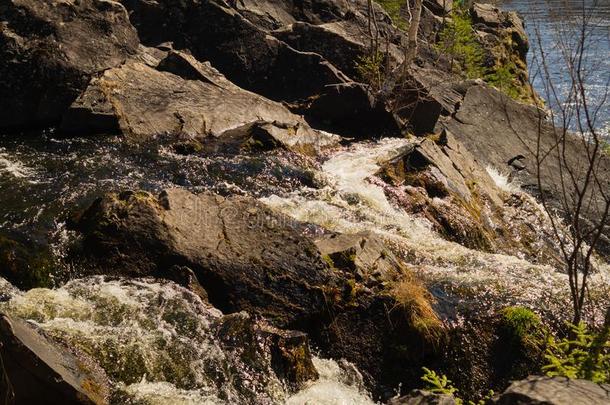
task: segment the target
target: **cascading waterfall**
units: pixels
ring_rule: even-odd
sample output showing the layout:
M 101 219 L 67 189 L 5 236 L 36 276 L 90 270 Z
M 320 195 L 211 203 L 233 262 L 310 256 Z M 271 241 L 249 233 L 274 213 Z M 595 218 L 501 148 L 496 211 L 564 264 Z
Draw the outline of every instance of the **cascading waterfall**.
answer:
M 320 374 L 320 379 L 309 382 L 299 393 L 290 392 L 271 370 L 256 369 L 240 356 L 239 348 L 228 348 L 219 341 L 216 331 L 224 315 L 186 289 L 171 282 L 133 279 L 107 279 L 101 276 L 71 281 L 59 289 L 34 289 L 21 294 L 0 277 L 0 289 L 6 295 L 0 303 L 0 311 L 14 317 L 27 320 L 53 338 L 66 343 L 91 356 L 101 365 L 114 385 L 114 396 L 120 398 L 120 403 L 143 404 L 233 404 L 240 403 L 293 404 L 373 404 L 372 400 L 362 388 L 362 378 L 354 367 L 347 364 L 340 366 L 336 361 L 314 358 L 314 363 Z M 263 358 L 271 355 L 261 350 L 257 355 Z
M 378 142 L 361 142 L 332 152 L 322 164 L 302 161 L 292 156 L 226 157 L 219 160 L 200 156 L 184 157 L 169 153 L 163 148 L 146 154 L 146 160 L 130 150 L 111 152 L 128 156 L 107 163 L 97 149 L 79 149 L 66 153 L 73 146 L 60 143 L 59 152 L 30 153 L 29 160 L 22 162 L 14 157 L 0 168 L 0 180 L 20 190 L 33 188 L 31 208 L 43 214 L 22 225 L 24 230 L 40 228 L 44 218 L 54 217 L 51 246 L 55 256 L 60 257 L 71 239 L 68 231 L 57 220 L 57 204 L 70 206 L 82 196 L 99 193 L 108 188 L 139 188 L 145 182 L 152 191 L 177 184 L 194 191 L 217 187 L 259 197 L 266 204 L 298 220 L 318 225 L 330 231 L 346 233 L 370 231 L 382 236 L 394 250 L 401 255 L 440 299 L 439 289 L 458 289 L 460 298 L 472 297 L 479 307 L 490 311 L 509 302 L 566 314 L 567 286 L 566 276 L 553 268 L 529 262 L 517 256 L 487 253 L 470 249 L 442 238 L 426 220 L 409 214 L 392 203 L 387 195 L 388 186 L 375 176 L 381 164 L 409 150 L 416 141 L 404 139 L 385 139 Z M 356 370 L 340 361 L 313 359 L 321 377 L 295 393 L 287 389 L 271 370 L 253 372 L 233 351 L 223 348 L 214 332 L 224 316 L 193 294 L 171 282 L 94 278 L 73 280 L 57 289 L 36 289 L 22 293 L 0 278 L 0 311 L 30 321 L 55 338 L 75 346 L 94 357 L 109 375 L 122 402 L 137 404 L 222 404 L 226 403 L 349 404 L 372 404 L 370 397 L 363 389 Z M 610 296 L 601 286 L 610 285 L 608 265 L 590 279 L 594 299 L 607 301 Z M 67 164 L 80 165 L 63 184 L 42 163 L 55 162 L 60 168 Z M 109 180 L 100 186 L 80 179 L 99 177 L 101 169 Z M 70 188 L 67 197 L 52 187 L 59 182 Z M 143 173 L 148 166 L 164 168 L 147 177 Z M 10 208 L 3 220 L 14 223 Z M 250 179 L 244 173 L 255 169 L 257 177 Z M 316 187 L 307 184 L 310 173 Z M 505 184 L 506 192 L 516 192 Z M 62 198 L 53 203 L 56 195 Z
M 391 204 L 378 179 L 374 177 L 382 163 L 398 156 L 410 147 L 411 141 L 403 139 L 385 139 L 375 143 L 359 143 L 344 151 L 339 152 L 324 163 L 317 179 L 325 186 L 316 189 L 306 188 L 281 196 L 275 195 L 261 199 L 266 204 L 300 221 L 317 224 L 331 231 L 346 233 L 372 231 L 380 235 L 393 245 L 399 254 L 415 258 L 411 263 L 420 276 L 432 285 L 459 289 L 461 295 L 474 297 L 480 306 L 489 311 L 503 305 L 518 304 L 534 308 L 555 309 L 555 313 L 568 315 L 564 309 L 569 301 L 569 294 L 567 276 L 553 267 L 531 263 L 515 255 L 493 254 L 467 248 L 459 244 L 445 240 L 431 228 L 425 220 L 413 216 Z M 605 263 L 590 279 L 591 289 L 602 303 L 590 314 L 598 320 L 603 320 L 603 303 L 608 301 L 607 287 L 610 281 L 610 267 Z M 541 217 L 546 215 L 532 197 L 523 193 L 524 198 L 528 199 Z

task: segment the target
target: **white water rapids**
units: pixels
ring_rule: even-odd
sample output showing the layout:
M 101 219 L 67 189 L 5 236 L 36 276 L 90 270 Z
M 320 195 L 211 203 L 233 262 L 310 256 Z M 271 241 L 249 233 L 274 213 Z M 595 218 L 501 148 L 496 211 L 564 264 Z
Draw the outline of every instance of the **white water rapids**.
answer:
M 145 280 L 114 280 L 96 277 L 74 280 L 57 289 L 36 289 L 22 293 L 0 278 L 0 311 L 31 322 L 52 336 L 77 347 L 97 360 L 109 376 L 123 404 L 226 404 L 241 403 L 284 404 L 373 404 L 369 394 L 363 390 L 357 371 L 340 360 L 313 359 L 321 378 L 310 382 L 298 392 L 288 390 L 271 370 L 253 370 L 237 353 L 222 346 L 215 332 L 224 315 L 174 283 Z M 288 190 L 260 199 L 267 205 L 301 221 L 318 225 L 330 231 L 345 233 L 371 231 L 383 237 L 397 254 L 425 281 L 440 299 L 453 289 L 462 297 L 471 297 L 479 306 L 492 312 L 502 306 L 519 304 L 538 310 L 570 315 L 566 275 L 552 267 L 531 263 L 521 258 L 518 251 L 513 255 L 494 254 L 473 250 L 446 240 L 433 230 L 427 220 L 411 215 L 388 199 L 388 192 L 397 192 L 375 176 L 382 163 L 398 156 L 410 147 L 412 141 L 404 139 L 387 139 L 377 142 L 362 142 L 339 150 L 322 164 L 314 175 L 318 188 L 300 187 L 295 191 Z M 593 301 L 608 302 L 610 281 L 608 266 L 604 264 L 592 278 L 590 291 Z M 28 172 L 13 159 L 10 164 L 1 163 L 0 172 L 28 176 Z M 518 192 L 500 174 L 489 169 L 499 185 L 508 194 Z M 440 198 L 435 203 L 444 203 Z
M 341 365 L 333 360 L 313 359 L 321 378 L 310 382 L 300 391 L 295 393 L 288 390 L 270 369 L 252 369 L 271 354 L 259 350 L 255 356 L 262 361 L 250 364 L 241 355 L 240 348 L 228 348 L 219 341 L 216 330 L 224 315 L 191 292 L 171 282 L 155 282 L 148 280 L 109 280 L 100 276 L 72 281 L 57 289 L 34 289 L 24 293 L 17 291 L 0 278 L 0 290 L 11 297 L 0 305 L 0 311 L 15 317 L 28 320 L 49 335 L 66 343 L 93 357 L 102 367 L 114 384 L 116 403 L 160 405 L 241 404 L 288 404 L 293 405 L 316 404 L 340 405 L 373 403 L 367 393 L 363 391 L 361 377 L 354 367 L 346 363 Z
M 544 312 L 553 312 L 569 318 L 569 293 L 567 275 L 552 267 L 534 264 L 520 258 L 517 251 L 514 255 L 494 254 L 474 250 L 444 239 L 434 231 L 426 220 L 414 216 L 395 206 L 388 200 L 384 183 L 374 176 L 379 171 L 381 164 L 398 156 L 408 147 L 411 141 L 404 139 L 385 139 L 375 143 L 360 143 L 333 156 L 324 164 L 318 180 L 326 186 L 315 189 L 302 189 L 285 196 L 273 196 L 262 199 L 266 204 L 300 221 L 317 224 L 329 230 L 344 233 L 372 231 L 380 235 L 393 245 L 399 256 L 410 258 L 411 268 L 432 286 L 441 286 L 459 290 L 460 295 L 471 297 L 490 312 L 505 305 L 522 305 Z M 610 267 L 606 264 L 601 264 L 598 272 L 591 277 L 590 286 L 593 298 L 601 301 L 599 306 L 592 310 L 591 316 L 603 321 L 603 309 L 610 298 Z M 506 179 L 496 172 L 493 177 L 506 192 L 515 192 L 515 187 L 506 183 Z M 530 197 L 523 193 L 541 218 L 545 215 L 541 207 Z

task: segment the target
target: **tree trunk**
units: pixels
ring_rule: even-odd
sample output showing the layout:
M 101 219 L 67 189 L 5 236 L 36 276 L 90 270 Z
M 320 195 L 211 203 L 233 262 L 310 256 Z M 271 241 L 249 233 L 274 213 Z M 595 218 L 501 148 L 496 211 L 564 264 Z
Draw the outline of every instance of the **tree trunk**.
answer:
M 414 7 L 413 17 L 411 22 L 409 26 L 408 35 L 408 40 L 407 47 L 405 53 L 405 58 L 404 63 L 405 71 L 409 67 L 414 60 L 417 54 L 418 50 L 418 37 L 419 27 L 421 19 L 422 7 L 422 0 L 415 0 Z

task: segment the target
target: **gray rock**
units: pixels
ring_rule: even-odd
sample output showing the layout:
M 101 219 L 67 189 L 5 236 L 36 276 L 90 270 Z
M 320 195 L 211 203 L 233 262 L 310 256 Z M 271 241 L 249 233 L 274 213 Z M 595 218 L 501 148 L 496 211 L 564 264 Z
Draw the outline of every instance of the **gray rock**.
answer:
M 254 135 L 252 124 L 265 128 L 267 137 L 288 148 L 302 152 L 312 153 L 334 142 L 332 138 L 311 129 L 305 121 L 280 104 L 240 88 L 229 81 L 208 63 L 201 63 L 188 54 L 171 51 L 166 58 L 160 61 L 158 70 L 138 61 L 129 61 L 120 67 L 105 71 L 103 75 L 92 80 L 87 89 L 73 104 L 64 116 L 61 130 L 71 133 L 111 133 L 119 131 L 131 140 L 144 140 L 160 136 L 185 139 L 197 138 L 205 144 L 237 142 L 244 143 Z M 243 128 L 237 134 L 235 128 Z
M 109 195 L 98 201 L 82 216 L 79 227 L 85 235 L 84 248 L 89 257 L 96 258 L 105 272 L 118 272 L 125 275 L 154 275 L 166 278 L 173 265 L 182 265 L 191 268 L 207 292 L 210 302 L 225 312 L 245 310 L 252 314 L 262 315 L 281 328 L 297 321 L 304 323 L 319 321 L 318 317 L 325 309 L 324 288 L 331 281 L 331 272 L 322 260 L 314 243 L 300 234 L 298 224 L 283 216 L 273 212 L 254 199 L 242 197 L 223 198 L 212 194 L 195 195 L 180 189 L 171 189 L 162 193 L 158 198 L 146 193 L 125 193 L 121 195 Z
M 386 247 L 383 241 L 377 236 L 368 232 L 354 234 L 329 235 L 315 241 L 325 260 L 332 262 L 333 266 L 346 272 L 350 276 L 370 287 L 396 280 L 401 275 L 407 271 L 403 263 L 394 256 Z
M 512 383 L 509 388 L 492 401 L 493 404 L 500 405 L 605 405 L 610 404 L 610 385 L 606 384 L 598 384 L 585 380 L 573 380 L 563 377 L 553 377 L 531 376 L 524 380 Z
M 110 390 L 110 382 L 102 369 L 88 357 L 50 340 L 28 323 L 15 319 L 10 319 L 0 313 L 0 355 L 2 360 L 3 372 L 11 384 L 7 387 L 5 378 L 0 379 L 0 392 L 7 393 L 15 404 L 90 404 L 100 405 L 109 404 Z
M 173 42 L 176 49 L 189 49 L 197 59 L 209 61 L 224 74 L 227 78 L 241 87 L 275 100 L 288 101 L 295 101 L 321 93 L 326 85 L 350 81 L 340 71 L 318 54 L 296 50 L 271 35 L 262 27 L 258 27 L 223 0 L 202 2 L 190 0 L 177 3 L 169 0 L 151 2 L 142 0 L 124 0 L 123 4 L 131 11 L 130 17 L 145 45 L 154 46 L 167 41 Z
M 557 158 L 546 158 L 541 167 L 541 182 L 543 189 L 538 191 L 535 157 L 533 153 L 536 149 L 538 135 L 540 131 L 540 150 L 544 153 L 553 149 L 556 141 L 553 127 L 546 119 L 546 113 L 533 106 L 519 103 L 498 91 L 483 85 L 476 85 L 468 88 L 464 100 L 454 117 L 443 120 L 441 125 L 449 130 L 479 161 L 482 166 L 491 166 L 503 172 L 512 173 L 512 177 L 526 189 L 536 193 L 544 193 L 556 202 L 557 207 L 561 209 L 560 203 L 562 182 L 562 172 Z M 577 136 L 568 136 L 566 140 L 565 153 L 566 164 L 576 173 L 583 173 L 587 159 L 586 151 Z M 598 176 L 601 190 L 610 189 L 610 158 L 603 156 L 599 163 Z M 600 249 L 607 254 L 610 250 L 610 240 L 607 232 L 600 242 Z M 516 156 L 521 156 L 518 167 L 514 166 Z M 601 207 L 602 201 L 593 199 L 593 203 Z M 596 205 L 592 205 L 589 212 L 596 212 Z
M 398 398 L 394 398 L 388 401 L 388 405 L 457 405 L 454 396 L 443 394 L 436 394 L 428 391 L 420 390 L 414 390 L 407 395 Z
M 0 7 L 0 130 L 13 130 L 50 125 L 59 122 L 62 113 L 87 85 L 90 78 L 101 71 L 120 65 L 138 49 L 138 35 L 130 23 L 125 8 L 118 2 L 107 0 L 52 0 L 47 1 L 29 0 L 5 0 Z

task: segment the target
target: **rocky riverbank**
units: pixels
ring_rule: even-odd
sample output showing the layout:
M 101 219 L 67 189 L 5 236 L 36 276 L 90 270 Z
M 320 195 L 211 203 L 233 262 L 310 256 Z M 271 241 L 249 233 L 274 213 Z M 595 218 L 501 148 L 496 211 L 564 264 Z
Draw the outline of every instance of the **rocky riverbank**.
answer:
M 519 15 L 479 3 L 466 10 L 475 40 L 484 52 L 481 62 L 487 82 L 457 70 L 443 49 L 441 32 L 454 11 L 441 1 L 425 0 L 418 56 L 404 74 L 402 45 L 406 36 L 382 7 L 374 3 L 376 26 L 384 44 L 383 89 L 367 78 L 362 65 L 371 52 L 367 1 L 287 1 L 10 0 L 0 6 L 0 160 L 4 223 L 0 231 L 0 301 L 3 371 L 1 388 L 19 403 L 146 403 L 373 403 L 414 404 L 429 394 L 407 392 L 421 386 L 422 366 L 447 373 L 465 398 L 481 398 L 491 389 L 502 393 L 512 381 L 540 373 L 543 346 L 515 337 L 506 309 L 526 307 L 538 315 L 541 329 L 557 332 L 568 318 L 569 291 L 551 221 L 535 196 L 556 194 L 564 184 L 554 163 L 543 164 L 539 185 L 531 145 L 551 148 L 556 137 L 528 83 L 526 56 L 529 42 Z M 554 389 L 570 401 L 582 392 L 603 404 L 603 389 L 586 381 L 573 391 L 560 379 L 538 379 L 512 386 L 493 403 L 532 403 Z M 610 300 L 609 239 L 605 233 L 599 245 L 585 319 L 599 325 Z M 576 138 L 568 143 L 568 161 L 578 169 L 586 152 Z M 609 160 L 600 162 L 600 188 L 610 188 Z M 490 78 L 509 66 L 509 87 Z

